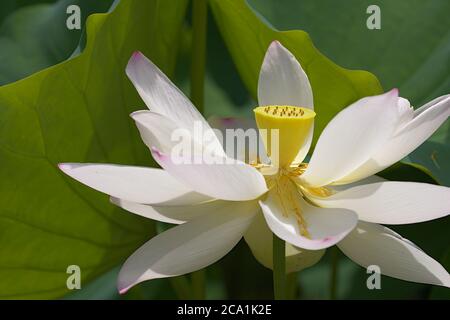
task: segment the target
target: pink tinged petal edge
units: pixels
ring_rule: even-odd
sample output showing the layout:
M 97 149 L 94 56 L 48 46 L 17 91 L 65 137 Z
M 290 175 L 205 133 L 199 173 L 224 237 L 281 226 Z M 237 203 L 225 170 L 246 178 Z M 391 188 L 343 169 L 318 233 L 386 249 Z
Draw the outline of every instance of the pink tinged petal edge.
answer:
M 166 161 L 167 159 L 167 155 L 164 154 L 155 147 L 151 147 L 151 151 L 153 155 L 157 158 L 162 161 Z
M 139 57 L 143 56 L 142 52 L 137 50 L 138 51 L 134 51 L 132 55 L 133 58 L 136 59 L 141 58 Z

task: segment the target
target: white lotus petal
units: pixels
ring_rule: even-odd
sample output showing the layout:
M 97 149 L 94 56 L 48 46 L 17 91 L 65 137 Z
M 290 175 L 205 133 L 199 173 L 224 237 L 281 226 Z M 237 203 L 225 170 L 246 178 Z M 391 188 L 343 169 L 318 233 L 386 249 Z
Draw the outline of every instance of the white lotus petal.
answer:
M 150 219 L 167 223 L 180 224 L 194 219 L 207 214 L 215 214 L 216 211 L 222 208 L 234 206 L 234 202 L 219 200 L 215 200 L 192 204 L 182 205 L 169 205 L 162 206 L 141 204 L 123 200 L 116 198 L 111 198 L 111 202 L 120 207 L 128 211 Z
M 172 228 L 154 237 L 130 256 L 122 267 L 118 279 L 118 287 L 121 294 L 136 284 L 146 280 L 176 276 L 195 271 L 203 268 L 217 261 L 225 255 L 237 244 L 252 221 L 257 206 L 254 202 L 236 202 L 233 207 L 228 207 Z
M 352 172 L 338 181 L 340 183 L 349 183 L 372 175 L 388 167 L 406 156 L 413 151 L 425 141 L 447 120 L 450 115 L 450 95 L 446 95 L 433 100 L 415 111 L 414 116 L 404 125 L 384 144 L 374 153 L 370 159 Z
M 353 211 L 357 213 L 360 220 L 371 222 L 386 224 L 404 224 L 421 222 L 436 219 L 450 214 L 450 188 L 425 183 L 399 182 L 387 181 L 353 187 L 324 198 L 316 197 L 312 200 L 320 206 L 330 208 L 345 208 Z
M 166 172 L 160 169 L 108 164 L 96 164 L 64 163 L 58 166 L 66 174 L 84 184 L 94 189 L 114 197 L 133 202 L 157 204 L 195 203 L 212 199 L 204 195 L 195 192 L 172 177 Z
M 255 199 L 263 194 L 267 191 L 266 183 L 263 176 L 253 167 L 237 160 L 223 157 L 217 157 L 214 159 L 210 159 L 211 163 L 205 161 L 193 162 L 185 162 L 183 159 L 168 155 L 161 152 L 153 147 L 152 154 L 156 161 L 168 172 L 174 177 L 194 190 L 198 192 L 214 198 L 233 201 L 242 201 Z
M 135 52 L 130 59 L 126 68 L 126 72 L 139 94 L 150 110 L 163 115 L 170 119 L 180 127 L 189 130 L 194 136 L 194 124 L 201 125 L 202 131 L 211 130 L 210 126 L 200 113 L 185 95 L 163 74 L 159 68 L 155 65 L 140 52 Z M 214 150 L 219 154 L 223 153 L 222 147 L 219 140 L 215 137 L 211 142 L 214 146 Z
M 145 144 L 150 148 L 154 146 L 163 151 L 164 152 L 170 153 L 173 147 L 183 138 L 189 141 L 193 141 L 193 138 L 189 130 L 180 128 L 175 122 L 163 115 L 146 110 L 143 110 L 132 113 L 130 116 L 135 120 L 136 125 Z M 174 134 L 180 134 L 180 139 L 174 139 L 179 137 Z
M 273 252 L 272 250 L 273 246 L 273 234 L 267 225 L 267 224 L 263 215 L 259 213 L 255 217 L 247 231 L 244 235 L 245 240 L 249 246 L 255 258 L 266 268 L 273 269 L 273 258 L 272 260 Z M 325 250 L 308 250 L 299 248 L 294 246 L 289 243 L 286 243 L 286 272 L 288 273 L 297 272 L 309 267 L 317 263 L 325 253 Z
M 382 274 L 403 280 L 421 283 L 425 283 L 450 287 L 450 276 L 446 270 L 436 261 L 408 240 L 402 238 L 398 234 L 387 228 L 380 225 L 364 222 L 359 222 L 357 227 L 342 241 L 338 245 L 345 255 L 361 266 L 366 267 L 370 265 L 376 265 L 380 267 Z
M 313 109 L 313 93 L 307 76 L 300 64 L 291 52 L 290 52 L 277 41 L 273 41 L 270 45 L 267 51 L 260 71 L 258 85 L 258 101 L 260 106 L 269 105 L 282 105 L 299 106 Z
M 325 209 L 316 207 L 309 204 L 298 196 L 298 205 L 306 222 L 307 231 L 309 232 L 310 238 L 301 235 L 297 221 L 295 212 L 292 208 L 296 206 L 294 203 L 282 203 L 274 188 L 268 194 L 267 198 L 259 201 L 262 210 L 269 227 L 278 237 L 298 247 L 311 250 L 317 250 L 329 247 L 337 243 L 351 231 L 355 226 L 357 222 L 357 215 L 352 211 L 345 209 Z
M 399 91 L 395 89 L 382 95 L 363 98 L 343 110 L 335 116 L 323 131 L 319 139 L 306 171 L 301 177 L 304 183 L 316 187 L 330 184 L 347 175 L 366 161 L 391 136 L 399 121 L 399 112 L 397 104 Z
M 313 94 L 311 86 L 307 76 L 295 56 L 277 41 L 273 41 L 267 50 L 260 72 L 258 84 L 258 102 L 260 106 L 269 105 L 286 105 L 303 107 L 313 109 Z M 313 133 L 313 128 L 311 128 L 309 136 L 300 150 L 294 162 L 302 162 L 309 150 L 311 144 Z

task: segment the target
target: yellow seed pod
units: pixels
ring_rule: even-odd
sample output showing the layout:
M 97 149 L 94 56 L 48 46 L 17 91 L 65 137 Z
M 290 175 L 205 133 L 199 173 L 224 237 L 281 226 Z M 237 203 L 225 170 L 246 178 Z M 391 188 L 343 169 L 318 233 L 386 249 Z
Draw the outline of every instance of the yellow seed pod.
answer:
M 282 167 L 288 167 L 293 161 L 305 142 L 313 123 L 316 113 L 312 110 L 307 108 L 291 106 L 261 106 L 254 109 L 256 122 L 261 134 L 267 152 L 271 159 L 273 164 Z

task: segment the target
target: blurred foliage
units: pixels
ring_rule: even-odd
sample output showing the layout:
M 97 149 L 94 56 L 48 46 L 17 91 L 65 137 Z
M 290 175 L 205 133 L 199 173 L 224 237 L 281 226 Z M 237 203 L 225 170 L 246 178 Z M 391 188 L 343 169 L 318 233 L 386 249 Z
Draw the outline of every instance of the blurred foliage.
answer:
M 50 3 L 56 1 L 54 0 L 3 0 L 1 5 L 0 8 L 0 23 L 2 23 L 5 18 L 10 14 L 15 11 L 24 6 L 28 6 L 36 4 L 46 3 Z
M 37 3 L 33 5 L 21 6 L 19 10 L 15 11 L 4 20 L 0 28 L 0 62 L 0 85 L 18 80 L 40 70 L 66 60 L 74 51 L 80 40 L 81 30 L 70 30 L 65 27 L 67 18 L 66 9 L 69 5 L 79 5 L 81 12 L 81 25 L 83 26 L 86 19 L 91 13 L 104 12 L 111 6 L 112 0 L 93 1 L 79 0 L 60 0 L 54 3 Z
M 104 196 L 64 177 L 54 167 L 60 161 L 103 162 L 147 164 L 151 161 L 127 115 L 142 103 L 124 76 L 124 66 L 132 51 L 140 49 L 171 76 L 174 72 L 176 54 L 179 47 L 175 82 L 187 93 L 191 42 L 190 12 L 181 28 L 186 1 L 122 0 L 116 12 L 90 18 L 88 22 L 88 46 L 81 56 L 45 70 L 17 83 L 0 88 L 0 195 L 3 203 L 0 209 L 0 241 L 10 245 L 0 247 L 0 284 L 0 298 L 47 298 L 61 296 L 64 292 L 67 264 L 81 264 L 83 272 L 83 289 L 67 295 L 66 299 L 168 299 L 177 298 L 169 279 L 155 280 L 138 285 L 123 296 L 118 296 L 115 285 L 119 266 L 123 259 L 154 232 L 154 224 L 112 207 Z M 376 1 L 382 11 L 382 30 L 369 31 L 365 26 L 367 6 L 373 1 L 359 0 L 334 1 L 330 0 L 247 0 L 250 7 L 240 0 L 210 0 L 215 13 L 208 16 L 206 99 L 206 115 L 232 116 L 252 116 L 257 75 L 264 51 L 271 40 L 282 38 L 282 43 L 292 50 L 303 64 L 305 57 L 318 56 L 329 83 L 323 87 L 333 89 L 333 74 L 356 75 L 341 69 L 325 58 L 314 48 L 307 35 L 299 31 L 283 33 L 269 28 L 269 24 L 280 30 L 297 29 L 306 31 L 322 53 L 343 67 L 368 70 L 378 77 L 385 88 L 399 87 L 403 96 L 418 105 L 448 90 L 449 23 L 446 17 L 450 4 L 447 0 L 423 1 L 416 0 Z M 0 59 L 0 83 L 8 83 L 65 60 L 76 50 L 82 32 L 52 27 L 64 23 L 67 16 L 62 8 L 68 1 L 22 0 L 4 0 L 0 12 Z M 242 240 L 233 251 L 218 263 L 207 268 L 207 298 L 272 299 L 272 272 L 258 264 Z M 450 299 L 449 289 L 411 283 L 382 277 L 382 290 L 367 291 L 365 270 L 340 254 L 339 259 L 338 298 L 431 298 Z M 385 178 L 435 183 L 427 168 L 439 182 L 450 185 L 449 122 L 406 160 L 423 164 L 426 169 L 414 164 L 397 164 L 381 173 Z M 449 217 L 416 225 L 398 226 L 393 229 L 411 240 L 450 269 L 448 239 Z M 330 258 L 328 253 L 319 264 L 298 274 L 299 299 L 329 298 Z M 335 92 L 325 101 L 319 101 L 318 107 L 332 105 L 337 108 L 322 119 L 322 127 L 339 108 L 356 99 L 357 95 L 344 98 Z M 73 0 L 70 4 L 79 2 L 83 12 L 106 12 L 111 1 Z M 313 78 L 313 89 L 318 92 L 331 92 L 322 88 L 322 79 Z

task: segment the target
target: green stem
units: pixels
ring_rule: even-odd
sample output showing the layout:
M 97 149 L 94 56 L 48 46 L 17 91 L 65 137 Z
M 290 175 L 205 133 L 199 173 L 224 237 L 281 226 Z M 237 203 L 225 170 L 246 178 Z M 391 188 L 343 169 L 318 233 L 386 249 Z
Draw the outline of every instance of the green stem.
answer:
M 204 111 L 204 85 L 205 75 L 206 53 L 206 39 L 207 17 L 207 0 L 193 0 L 192 16 L 193 26 L 191 73 L 191 99 L 193 103 L 202 114 Z
M 338 281 L 337 280 L 338 273 L 339 255 L 338 249 L 335 247 L 330 248 L 331 260 L 330 281 L 330 297 L 331 301 L 336 299 Z
M 274 298 L 277 300 L 281 300 L 286 299 L 286 279 L 285 256 L 285 241 L 280 239 L 273 233 L 273 276 Z
M 193 298 L 200 300 L 204 300 L 206 292 L 205 291 L 205 272 L 204 270 L 200 270 L 195 272 L 191 274 L 192 281 Z

